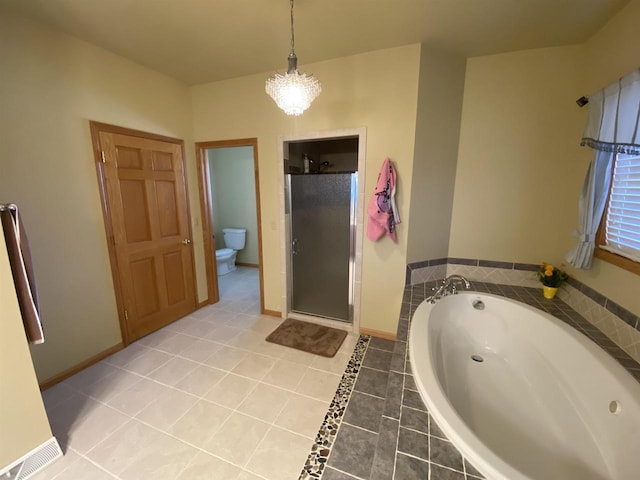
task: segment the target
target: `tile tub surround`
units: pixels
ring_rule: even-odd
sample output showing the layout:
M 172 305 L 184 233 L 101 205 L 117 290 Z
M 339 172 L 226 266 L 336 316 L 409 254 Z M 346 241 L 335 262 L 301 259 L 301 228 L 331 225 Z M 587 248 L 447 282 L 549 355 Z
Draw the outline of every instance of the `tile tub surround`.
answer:
M 429 295 L 436 282 L 405 286 L 396 342 L 371 338 L 365 352 L 360 372 L 329 456 L 322 480 L 426 480 L 477 480 L 483 477 L 457 450 L 440 429 L 429 413 L 417 390 L 408 358 L 407 339 L 412 314 L 420 303 Z M 619 362 L 640 382 L 640 365 L 562 299 L 547 300 L 542 297 L 539 286 L 535 288 L 473 282 L 474 291 L 500 295 L 517 300 L 547 312 L 567 323 L 592 339 Z
M 412 292 L 410 288 L 405 291 L 406 307 L 401 315 L 397 341 L 392 341 L 371 337 L 366 348 L 360 369 L 337 433 L 321 476 L 321 480 L 426 480 L 478 480 L 484 478 L 462 456 L 442 432 L 429 414 L 416 388 L 408 360 L 407 339 Z
M 638 362 L 640 362 L 640 317 L 622 307 L 598 292 L 571 277 L 558 291 L 558 297 L 606 335 L 617 345 Z M 536 275 L 539 265 L 456 258 L 442 258 L 420 262 L 412 263 L 407 266 L 406 285 L 419 285 L 437 280 L 453 274 L 463 275 L 471 281 L 493 284 L 540 288 L 540 283 Z

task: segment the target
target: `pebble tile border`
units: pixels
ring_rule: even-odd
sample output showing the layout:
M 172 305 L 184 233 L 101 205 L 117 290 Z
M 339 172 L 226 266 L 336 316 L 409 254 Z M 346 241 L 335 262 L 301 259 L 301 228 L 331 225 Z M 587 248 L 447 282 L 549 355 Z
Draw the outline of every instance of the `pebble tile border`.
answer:
M 321 478 L 343 417 L 351 396 L 370 338 L 371 337 L 361 334 L 331 403 L 329 409 L 319 430 L 309 455 L 298 480 L 320 479 Z

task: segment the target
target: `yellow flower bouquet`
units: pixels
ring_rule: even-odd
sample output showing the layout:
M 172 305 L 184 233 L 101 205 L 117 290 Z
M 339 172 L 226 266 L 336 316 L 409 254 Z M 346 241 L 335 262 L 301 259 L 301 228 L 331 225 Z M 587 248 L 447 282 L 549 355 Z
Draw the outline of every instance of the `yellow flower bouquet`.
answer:
M 548 287 L 557 288 L 561 286 L 563 282 L 568 279 L 568 274 L 554 266 L 543 262 L 540 267 L 538 272 L 538 276 L 543 285 Z

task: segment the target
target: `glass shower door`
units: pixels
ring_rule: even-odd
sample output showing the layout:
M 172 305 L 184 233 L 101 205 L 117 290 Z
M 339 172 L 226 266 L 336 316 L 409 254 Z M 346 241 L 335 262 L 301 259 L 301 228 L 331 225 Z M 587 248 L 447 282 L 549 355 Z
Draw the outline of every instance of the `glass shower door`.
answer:
M 351 321 L 353 254 L 354 253 L 356 174 L 348 173 L 325 174 L 288 175 L 290 223 L 291 231 L 291 310 L 295 312 L 334 319 L 347 322 Z

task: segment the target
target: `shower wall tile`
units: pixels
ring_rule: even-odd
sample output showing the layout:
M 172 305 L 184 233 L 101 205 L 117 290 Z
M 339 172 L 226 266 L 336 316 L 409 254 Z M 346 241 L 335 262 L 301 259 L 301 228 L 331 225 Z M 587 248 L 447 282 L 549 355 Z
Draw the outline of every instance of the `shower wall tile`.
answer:
M 478 266 L 483 267 L 495 268 L 504 269 L 512 269 L 513 267 L 513 263 L 497 261 L 483 260 L 478 260 Z
M 638 317 L 632 313 L 615 303 L 608 299 L 606 302 L 605 308 L 621 319 L 630 326 L 637 329 L 638 321 Z
M 508 269 L 496 267 L 474 266 L 455 264 L 447 264 L 447 276 L 454 274 L 465 276 L 468 280 L 489 283 L 530 287 L 536 287 L 540 285 L 535 272 L 523 270 L 515 270 L 512 268 Z
M 538 271 L 539 267 L 539 265 L 532 264 L 514 263 L 512 267 L 516 270 L 535 271 Z
M 476 259 L 471 259 L 459 258 L 452 257 L 448 258 L 448 264 L 454 264 L 472 266 L 477 266 L 478 264 L 478 260 Z
M 558 296 L 566 303 L 602 332 L 636 361 L 640 363 L 640 332 L 635 328 L 629 324 L 629 312 L 625 311 L 627 314 L 626 321 L 616 315 L 604 306 L 600 297 L 591 298 L 570 284 L 565 284 L 558 292 Z M 609 300 L 604 297 L 604 305 L 608 304 Z
M 415 262 L 412 263 L 408 266 L 412 269 L 417 269 L 424 268 L 430 266 L 431 262 L 432 261 L 426 260 L 425 261 Z
M 460 274 L 472 280 L 484 282 L 523 286 L 538 286 L 536 273 L 538 265 L 476 259 L 452 258 L 442 258 L 411 263 L 407 267 L 407 284 L 414 285 L 441 279 L 452 274 Z
M 410 270 L 410 284 L 414 285 L 437 280 L 445 277 L 447 269 L 445 264 L 440 264 L 442 265 L 428 266 Z

